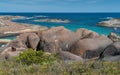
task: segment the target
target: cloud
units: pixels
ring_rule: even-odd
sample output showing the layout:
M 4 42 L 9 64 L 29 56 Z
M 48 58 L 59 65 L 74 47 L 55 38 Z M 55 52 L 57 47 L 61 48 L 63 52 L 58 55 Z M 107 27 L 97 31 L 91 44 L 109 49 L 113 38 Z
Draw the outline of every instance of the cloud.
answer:
M 20 4 L 25 3 L 23 4 L 27 3 L 25 4 L 32 4 L 43 3 L 54 2 L 52 3 L 57 2 L 69 2 L 67 3 L 72 2 L 78 2 L 82 0 L 3 0 L 1 1 L 0 2 L 9 3 L 14 3 L 12 4 L 16 3 Z
M 87 3 L 92 4 L 93 3 L 97 3 L 105 0 L 87 0 Z
M 37 4 L 43 2 L 50 2 L 55 0 L 3 0 L 1 1 L 0 2 L 0 3 L 4 3 L 17 4 L 21 5 L 26 4 Z

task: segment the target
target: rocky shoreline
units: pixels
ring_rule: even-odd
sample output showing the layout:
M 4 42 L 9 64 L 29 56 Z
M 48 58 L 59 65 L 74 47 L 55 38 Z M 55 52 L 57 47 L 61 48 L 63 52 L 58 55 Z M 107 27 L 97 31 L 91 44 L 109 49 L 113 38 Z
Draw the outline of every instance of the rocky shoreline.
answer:
M 21 34 L 14 40 L 6 45 L 0 49 L 1 52 L 0 53 L 1 58 L 7 57 L 8 58 L 12 58 L 14 56 L 19 55 L 19 53 L 24 52 L 22 51 L 29 49 L 27 48 L 32 48 L 32 49 L 37 51 L 39 50 L 43 50 L 45 52 L 53 53 L 53 52 L 59 55 L 63 60 L 72 61 L 83 61 L 87 59 L 90 60 L 95 58 L 96 59 L 108 61 L 120 61 L 120 59 L 118 58 L 120 55 L 120 44 L 119 39 L 116 41 L 114 41 L 115 38 L 115 40 L 119 37 L 115 37 L 114 35 L 109 35 L 109 37 L 97 34 L 97 33 L 90 30 L 85 29 L 81 28 L 79 29 L 75 32 L 73 32 L 63 27 L 54 27 L 45 31 L 41 31 L 29 33 L 25 33 Z
M 11 42 L 13 40 L 5 39 L 0 39 L 0 44 L 6 44 Z
M 26 17 L 18 16 L 0 16 L 0 37 L 4 37 L 9 36 L 16 35 L 27 32 L 36 32 L 42 30 L 47 30 L 48 28 L 47 27 L 34 25 L 28 24 L 24 24 L 20 23 L 12 22 L 12 20 L 25 18 Z
M 8 58 L 12 58 L 15 56 L 20 55 L 18 54 L 30 48 L 37 51 L 40 50 L 41 50 L 48 53 L 55 53 L 59 55 L 63 60 L 72 61 L 81 61 L 81 62 L 87 59 L 89 60 L 94 59 L 109 61 L 120 61 L 119 57 L 120 55 L 120 36 L 116 35 L 117 34 L 112 33 L 109 35 L 108 36 L 100 35 L 97 33 L 93 31 L 82 28 L 78 29 L 76 32 L 72 32 L 72 31 L 65 28 L 61 26 L 59 27 L 55 27 L 48 29 L 47 27 L 41 26 L 35 26 L 28 24 L 24 24 L 12 22 L 11 20 L 16 19 L 24 18 L 25 17 L 15 16 L 0 16 L 0 37 L 15 35 L 17 36 L 16 39 L 12 40 L 6 39 L 2 39 L 1 38 L 0 43 L 6 43 L 6 45 L 2 46 L 0 49 L 0 58 L 3 59 L 7 57 Z

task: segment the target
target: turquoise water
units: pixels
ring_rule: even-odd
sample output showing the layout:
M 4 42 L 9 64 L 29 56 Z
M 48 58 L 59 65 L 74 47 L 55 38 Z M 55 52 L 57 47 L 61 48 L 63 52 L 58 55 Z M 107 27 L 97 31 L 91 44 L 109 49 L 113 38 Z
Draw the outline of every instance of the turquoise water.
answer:
M 7 37 L 4 37 L 0 38 L 1 39 L 11 39 L 12 40 L 16 38 L 16 36 L 11 36 Z
M 10 14 L 13 15 L 19 15 L 17 16 L 21 15 L 30 18 L 28 19 L 13 20 L 16 22 L 25 23 L 34 24 L 46 26 L 50 28 L 52 27 L 63 26 L 73 31 L 75 31 L 80 28 L 84 28 L 92 30 L 100 34 L 104 34 L 107 35 L 111 32 L 116 32 L 114 33 L 120 34 L 119 27 L 117 31 L 113 31 L 115 30 L 112 28 L 103 27 L 97 26 L 97 23 L 105 20 L 108 20 L 108 17 L 116 18 L 120 18 L 120 13 L 21 13 L 23 14 L 17 13 L 19 14 Z M 33 20 L 39 20 L 41 19 L 57 19 L 68 20 L 71 22 L 69 23 L 59 23 L 43 22 L 36 22 Z
M 9 39 L 13 40 L 17 37 L 15 36 L 11 36 L 7 37 L 4 37 L 0 38 L 1 39 Z M 3 45 L 5 44 L 0 44 L 0 47 Z
M 14 22 L 24 23 L 35 24 L 49 27 L 50 28 L 52 27 L 63 26 L 73 31 L 75 31 L 80 28 L 84 28 L 92 30 L 100 34 L 104 34 L 107 35 L 111 32 L 116 32 L 114 33 L 120 34 L 120 29 L 119 27 L 116 31 L 112 28 L 103 27 L 97 26 L 97 23 L 105 20 L 108 20 L 108 17 L 116 18 L 120 18 L 120 13 L 0 13 L 0 15 L 8 15 L 19 16 L 23 16 L 28 17 L 24 19 L 14 20 Z M 39 20 L 41 19 L 57 19 L 68 20 L 71 22 L 69 23 L 59 23 L 43 22 L 36 22 L 33 20 Z M 5 37 L 8 38 L 13 39 L 16 37 Z

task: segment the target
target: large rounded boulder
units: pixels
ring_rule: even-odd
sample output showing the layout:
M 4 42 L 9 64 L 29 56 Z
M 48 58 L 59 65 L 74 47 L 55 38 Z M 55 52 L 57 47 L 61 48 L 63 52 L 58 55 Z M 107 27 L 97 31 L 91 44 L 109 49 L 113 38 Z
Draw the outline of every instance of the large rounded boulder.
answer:
M 84 29 L 85 28 L 81 28 L 77 30 L 76 33 L 78 35 L 82 38 L 80 39 L 91 38 L 95 38 L 101 36 L 99 34 L 90 30 Z
M 16 44 L 22 43 L 26 48 L 29 48 L 36 49 L 40 40 L 39 36 L 35 33 L 23 33 L 25 34 L 21 34 L 21 35 L 17 37 L 15 41 L 19 41 L 20 42 Z M 19 44 L 19 46 L 20 46 L 20 45 Z
M 109 38 L 113 41 L 115 42 L 120 41 L 120 36 L 119 36 L 116 34 L 112 32 L 112 33 L 109 34 L 108 37 Z
M 114 43 L 105 48 L 103 52 L 101 53 L 100 58 L 101 59 L 105 57 L 115 56 L 120 55 L 120 42 L 114 42 Z
M 74 54 L 67 51 L 57 51 L 57 53 L 60 57 L 62 60 L 67 60 L 67 61 L 71 60 L 76 61 L 83 61 L 83 58 L 80 56 L 78 56 Z
M 53 51 L 58 49 L 61 48 L 61 50 L 68 51 L 69 51 L 71 46 L 72 46 L 74 42 L 78 41 L 80 39 L 79 36 L 78 36 L 73 32 L 61 26 L 62 27 L 55 27 L 41 33 L 40 34 L 42 35 L 39 35 L 41 39 L 40 42 L 39 47 L 38 45 L 38 49 L 39 49 L 49 52 L 53 52 Z
M 71 52 L 77 55 L 80 55 L 85 58 L 89 58 L 98 57 L 103 50 L 105 48 L 112 43 L 112 42 L 113 41 L 108 38 L 104 36 L 99 36 L 101 37 L 93 38 L 88 38 L 80 40 L 73 45 L 71 49 Z
M 16 39 L 9 43 L 2 49 L 0 50 L 2 50 L 1 55 L 1 56 L 6 57 L 12 57 L 17 55 L 25 50 L 27 50 L 29 48 L 36 49 L 40 40 L 40 39 L 37 35 L 36 33 L 26 33 L 22 34 L 18 36 L 17 37 Z

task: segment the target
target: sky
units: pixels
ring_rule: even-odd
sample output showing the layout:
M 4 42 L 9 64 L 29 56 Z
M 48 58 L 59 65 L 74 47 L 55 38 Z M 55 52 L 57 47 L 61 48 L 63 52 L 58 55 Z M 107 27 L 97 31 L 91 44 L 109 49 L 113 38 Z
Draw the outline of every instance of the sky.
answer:
M 0 0 L 0 12 L 120 12 L 120 0 Z

